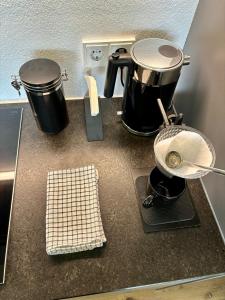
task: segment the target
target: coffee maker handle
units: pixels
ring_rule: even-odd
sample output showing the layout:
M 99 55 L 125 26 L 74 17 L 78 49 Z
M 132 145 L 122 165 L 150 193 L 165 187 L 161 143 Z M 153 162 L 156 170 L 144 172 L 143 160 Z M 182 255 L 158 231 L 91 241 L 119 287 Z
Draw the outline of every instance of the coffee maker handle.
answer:
M 116 79 L 118 68 L 119 67 L 128 67 L 128 73 L 131 72 L 133 64 L 133 62 L 129 54 L 127 53 L 123 53 L 121 54 L 117 52 L 115 52 L 109 57 L 107 70 L 106 74 L 106 78 L 104 92 L 104 96 L 107 98 L 109 98 L 113 96 Z

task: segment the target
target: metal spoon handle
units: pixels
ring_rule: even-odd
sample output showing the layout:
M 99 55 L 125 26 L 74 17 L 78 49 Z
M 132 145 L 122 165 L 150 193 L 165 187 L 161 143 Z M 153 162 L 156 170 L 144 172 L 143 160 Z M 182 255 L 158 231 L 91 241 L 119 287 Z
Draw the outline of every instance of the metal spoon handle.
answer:
M 161 100 L 160 98 L 157 99 L 158 105 L 159 106 L 164 122 L 166 127 L 170 125 L 167 115 Z
M 219 169 L 217 168 L 204 166 L 199 164 L 187 161 L 183 161 L 188 163 L 194 165 L 203 169 L 205 169 L 218 174 L 223 175 L 225 176 L 225 170 Z

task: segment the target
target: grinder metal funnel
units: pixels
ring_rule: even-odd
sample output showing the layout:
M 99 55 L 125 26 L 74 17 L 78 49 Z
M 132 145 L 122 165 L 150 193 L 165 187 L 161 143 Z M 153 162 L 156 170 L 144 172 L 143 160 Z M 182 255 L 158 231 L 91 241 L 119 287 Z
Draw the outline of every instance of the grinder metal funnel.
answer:
M 162 158 L 156 150 L 156 148 L 157 144 L 163 141 L 172 137 L 174 137 L 178 134 L 183 131 L 187 131 L 197 133 L 205 141 L 212 156 L 212 160 L 210 166 L 208 167 L 213 167 L 215 163 L 216 157 L 215 151 L 213 146 L 212 144 L 206 136 L 201 132 L 196 129 L 187 126 L 183 124 L 181 125 L 176 125 L 170 122 L 165 111 L 161 101 L 160 99 L 157 99 L 160 110 L 162 114 L 164 120 L 165 128 L 161 130 L 157 136 L 156 137 L 154 143 L 154 149 L 156 165 L 161 172 L 168 177 L 177 176 L 176 171 L 175 169 L 169 168 L 167 167 L 166 162 L 165 160 L 162 160 Z M 210 171 L 206 169 L 200 168 L 199 168 L 198 172 L 188 175 L 184 175 L 180 177 L 188 179 L 193 179 L 200 178 L 208 174 Z

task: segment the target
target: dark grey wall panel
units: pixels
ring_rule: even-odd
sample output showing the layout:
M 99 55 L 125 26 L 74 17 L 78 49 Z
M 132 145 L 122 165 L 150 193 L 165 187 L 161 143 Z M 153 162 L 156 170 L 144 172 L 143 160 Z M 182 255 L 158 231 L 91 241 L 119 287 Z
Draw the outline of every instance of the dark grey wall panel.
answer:
M 225 0 L 200 0 L 184 49 L 185 54 L 191 55 L 191 65 L 184 70 L 180 79 L 175 97 L 176 105 L 179 111 L 185 112 L 185 119 L 186 123 L 204 132 L 211 140 L 214 144 L 217 156 L 216 166 L 225 169 L 225 68 Z M 211 174 L 203 178 L 203 181 L 224 237 L 225 237 L 225 177 L 217 175 Z

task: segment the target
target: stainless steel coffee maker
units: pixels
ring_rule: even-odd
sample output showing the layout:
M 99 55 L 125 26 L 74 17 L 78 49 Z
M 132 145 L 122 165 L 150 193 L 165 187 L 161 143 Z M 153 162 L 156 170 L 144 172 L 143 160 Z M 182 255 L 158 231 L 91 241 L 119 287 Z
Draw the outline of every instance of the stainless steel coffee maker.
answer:
M 160 98 L 166 112 L 172 107 L 172 98 L 180 75 L 181 69 L 183 65 L 189 64 L 189 57 L 184 55 L 181 49 L 169 41 L 157 38 L 147 38 L 134 43 L 131 49 L 130 54 L 118 52 L 113 53 L 109 58 L 105 85 L 104 96 L 108 98 L 113 96 L 114 89 L 118 68 L 122 68 L 127 67 L 127 72 L 126 81 L 124 87 L 124 93 L 122 107 L 122 123 L 129 131 L 135 134 L 145 136 L 149 136 L 157 132 L 163 121 L 162 115 L 156 99 Z

